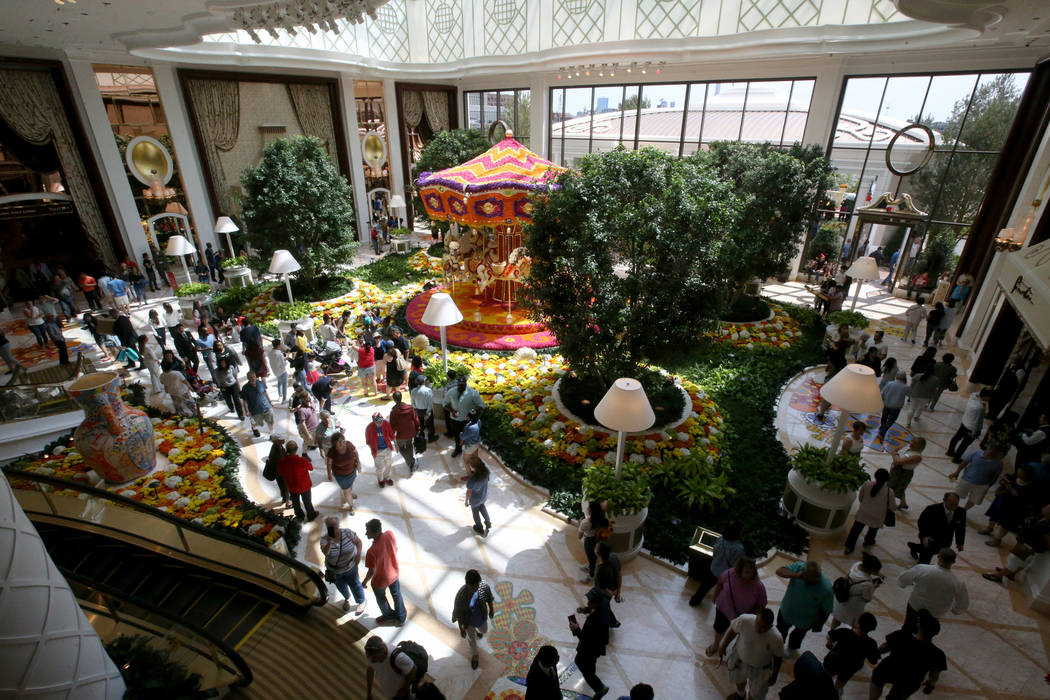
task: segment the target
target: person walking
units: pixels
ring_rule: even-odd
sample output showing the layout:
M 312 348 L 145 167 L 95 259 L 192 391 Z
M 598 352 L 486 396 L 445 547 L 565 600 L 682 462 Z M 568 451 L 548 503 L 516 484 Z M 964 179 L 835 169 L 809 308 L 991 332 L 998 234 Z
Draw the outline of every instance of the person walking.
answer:
M 318 402 L 321 411 L 331 411 L 332 405 L 331 401 L 332 391 L 331 379 L 320 366 L 317 367 L 318 376 L 309 387 Z
M 617 628 L 621 626 L 611 608 L 611 601 L 623 603 L 621 592 L 622 586 L 622 564 L 618 556 L 612 552 L 607 542 L 599 542 L 596 548 L 597 565 L 594 582 L 595 587 L 602 591 L 609 601 L 609 628 Z
M 277 466 L 286 453 L 284 440 L 279 435 L 269 435 L 271 446 L 264 463 L 263 476 L 266 480 L 274 481 L 278 486 L 283 508 L 292 508 L 292 503 L 289 491 L 283 476 L 277 471 Z
M 45 335 L 54 345 L 58 352 L 60 365 L 67 365 L 71 364 L 68 354 L 67 344 L 62 331 L 60 323 L 55 315 L 50 314 L 46 316 L 43 328 Z M 129 347 L 133 350 L 137 347 L 137 336 Z M 129 369 L 134 368 L 133 361 Z
M 273 339 L 271 347 L 267 352 L 266 358 L 270 368 L 275 378 L 280 399 L 281 404 L 287 403 L 288 379 L 288 363 L 283 351 L 280 339 Z
M 934 411 L 942 393 L 946 390 L 954 391 L 958 391 L 958 385 L 956 379 L 958 375 L 958 371 L 952 364 L 955 358 L 954 354 L 950 353 L 945 353 L 940 361 L 934 365 L 932 372 L 937 377 L 937 382 L 934 387 L 933 392 L 928 405 L 928 410 Z
M 395 436 L 390 422 L 384 419 L 380 413 L 373 413 L 371 421 L 365 429 L 365 439 L 371 451 L 376 471 L 377 481 L 380 488 L 394 484 L 392 477 L 393 450 L 395 443 Z
M 929 310 L 926 320 L 925 334 L 923 346 L 925 347 L 929 346 L 936 330 L 939 326 L 945 315 L 945 306 L 940 300 L 934 304 L 934 308 Z
M 947 669 L 946 658 L 943 652 L 931 642 L 940 631 L 940 623 L 932 616 L 924 612 L 919 615 L 914 630 L 901 629 L 889 634 L 878 652 L 889 654 L 874 669 L 870 686 L 869 700 L 879 700 L 886 685 L 893 686 L 887 700 L 904 700 L 922 688 L 924 694 L 931 694 L 935 688 L 940 674 Z
M 484 408 L 484 403 L 478 391 L 469 385 L 467 376 L 456 378 L 454 385 L 446 393 L 446 406 L 450 410 L 455 442 L 455 448 L 451 456 L 453 458 L 459 457 L 463 450 L 460 432 L 466 422 L 471 410 L 477 410 L 479 417 Z
M 161 384 L 160 377 L 162 373 L 160 362 L 162 355 L 162 349 L 155 343 L 149 343 L 147 335 L 139 335 L 138 350 L 142 365 L 147 369 L 150 379 L 152 391 L 158 394 L 163 391 L 163 385 Z
M 290 494 L 296 519 L 300 521 L 304 520 L 304 510 L 306 520 L 311 522 L 317 518 L 318 514 L 313 506 L 311 493 L 312 483 L 309 472 L 313 470 L 312 464 L 305 454 L 305 448 L 303 448 L 303 456 L 298 455 L 299 445 L 293 440 L 288 440 L 285 444 L 286 455 L 278 462 L 277 468 L 280 475 L 284 478 Z
M 471 508 L 472 516 L 474 521 L 473 530 L 486 538 L 491 528 L 491 523 L 486 505 L 489 485 L 489 469 L 480 458 L 474 455 L 474 463 L 471 477 L 467 480 L 465 505 Z M 482 528 L 482 518 L 485 522 Z
M 472 475 L 472 461 L 480 448 L 481 440 L 481 421 L 478 409 L 472 408 L 468 414 L 460 434 L 463 464 L 466 474 L 460 478 L 466 480 Z
M 609 637 L 608 611 L 602 607 L 607 604 L 602 593 L 595 588 L 587 592 L 587 617 L 581 628 L 573 614 L 569 619 L 570 633 L 579 639 L 574 662 L 593 691 L 593 700 L 600 700 L 611 690 L 601 681 L 596 669 L 598 658 L 605 655 Z
M 560 656 L 556 648 L 550 645 L 543 645 L 538 650 L 531 664 L 525 680 L 526 689 L 525 700 L 560 700 L 562 697 L 557 666 L 560 660 Z
M 375 353 L 375 347 L 367 338 L 367 334 L 361 334 L 356 342 L 352 346 L 357 355 L 357 372 L 359 380 L 362 386 L 363 396 L 371 396 L 378 393 L 376 380 Z
M 596 548 L 600 535 L 604 534 L 607 538 L 611 528 L 610 522 L 606 516 L 602 502 L 593 500 L 585 506 L 585 516 L 578 525 L 578 538 L 582 540 L 588 564 L 580 567 L 588 575 L 582 582 L 590 582 L 594 577 L 596 562 Z
M 405 623 L 407 615 L 400 589 L 396 538 L 391 531 L 383 531 L 381 523 L 378 519 L 371 519 L 366 524 L 366 537 L 373 542 L 366 554 L 365 562 L 367 573 L 362 585 L 368 586 L 370 582 L 378 605 L 382 614 L 377 620 L 377 624 L 392 624 L 399 627 Z M 387 597 L 388 590 L 392 600 L 392 606 Z
M 149 286 L 149 290 L 155 292 L 160 291 L 160 288 L 157 283 L 157 275 L 155 266 L 148 252 L 142 252 L 142 268 L 147 278 Z
M 254 437 L 260 437 L 260 426 L 266 426 L 271 433 L 274 428 L 274 417 L 271 404 L 268 397 L 264 383 L 258 380 L 254 372 L 250 371 L 247 374 L 247 381 L 241 388 L 240 392 L 244 405 L 245 411 L 250 417 Z
M 314 431 L 312 438 L 314 444 L 320 451 L 323 460 L 332 446 L 335 434 L 344 431 L 330 411 L 320 411 L 318 414 L 318 424 Z
M 465 582 L 455 596 L 451 622 L 458 624 L 461 637 L 467 639 L 471 654 L 470 664 L 472 669 L 477 669 L 479 664 L 477 641 L 488 631 L 488 621 L 494 617 L 494 598 L 490 588 L 476 569 L 469 569 L 464 576 Z
M 393 430 L 397 449 L 408 468 L 409 476 L 413 474 L 415 466 L 415 456 L 413 442 L 414 437 L 419 431 L 421 426 L 416 412 L 411 405 L 403 402 L 401 391 L 394 391 L 392 395 L 394 403 L 389 415 L 389 423 Z
M 326 569 L 325 578 L 331 580 L 344 599 L 342 607 L 343 611 L 351 610 L 350 596 L 352 595 L 356 604 L 355 614 L 360 615 L 365 610 L 366 604 L 364 590 L 359 578 L 358 569 L 361 557 L 362 543 L 360 539 L 350 528 L 339 528 L 339 519 L 332 515 L 325 519 L 325 534 L 320 538 L 319 546 L 324 557 Z
M 928 370 L 913 376 L 909 397 L 911 404 L 911 410 L 906 424 L 906 428 L 911 428 L 914 421 L 919 420 L 933 397 L 939 380 L 931 365 Z
M 880 388 L 884 406 L 880 419 L 880 424 L 877 435 L 876 441 L 883 442 L 887 433 L 898 418 L 908 398 L 910 391 L 907 381 L 907 373 L 903 371 L 897 371 L 893 381 Z
M 988 527 L 977 531 L 982 535 L 990 535 L 990 539 L 986 540 L 985 545 L 998 547 L 1007 533 L 1017 533 L 1025 520 L 1034 513 L 1038 505 L 1036 501 L 1042 489 L 1035 478 L 1033 469 L 1026 464 L 1017 467 L 1013 475 L 1001 478 L 993 501 L 986 513 L 989 519 Z
M 834 597 L 831 584 L 821 571 L 819 561 L 798 561 L 777 569 L 775 574 L 789 581 L 776 620 L 776 628 L 787 642 L 786 657 L 791 658 L 797 657 L 803 639 L 809 630 L 818 631 L 833 610 Z
M 399 389 L 405 382 L 407 370 L 409 365 L 399 349 L 391 344 L 391 345 L 384 355 L 385 367 L 385 379 L 386 381 L 383 399 L 389 401 L 391 392 Z
M 768 602 L 766 589 L 758 574 L 755 561 L 745 556 L 739 556 L 732 566 L 721 573 L 714 589 L 713 598 L 715 608 L 714 639 L 704 652 L 709 657 L 715 656 L 723 638 L 733 621 L 744 614 L 756 614 L 766 607 Z
M 995 567 L 995 572 L 982 574 L 983 578 L 992 582 L 1001 583 L 1004 578 L 1014 580 L 1017 573 L 1031 564 L 1034 560 L 1036 555 L 1050 550 L 1050 504 L 1043 506 L 1037 519 L 1029 519 L 1021 527 L 1017 535 L 1017 542 L 1008 555 L 1004 567 Z
M 739 559 L 745 554 L 745 548 L 741 540 L 742 528 L 739 522 L 733 521 L 726 526 L 725 530 L 715 541 L 709 564 L 701 573 L 701 577 L 697 591 L 689 598 L 689 606 L 695 607 L 700 605 L 708 593 L 718 582 L 723 573 L 734 566 Z
M 950 440 L 945 454 L 952 458 L 952 462 L 956 464 L 961 463 L 963 454 L 972 442 L 979 436 L 983 426 L 986 413 L 986 403 L 990 392 L 986 389 L 977 392 L 972 392 L 968 398 L 964 409 L 959 427 Z
M 897 360 L 891 357 L 885 359 L 882 369 L 882 375 L 879 381 L 879 388 L 880 392 L 889 384 L 896 379 L 899 371 Z M 906 381 L 906 372 L 905 374 L 905 383 Z
M 298 432 L 303 441 L 304 454 L 308 449 L 313 449 L 317 447 L 314 443 L 313 436 L 320 423 L 314 403 L 311 399 L 310 401 L 305 401 L 296 407 L 293 412 L 295 424 Z
M 908 600 L 903 628 L 910 632 L 915 632 L 919 611 L 926 611 L 935 618 L 939 619 L 949 612 L 958 615 L 969 609 L 969 599 L 966 585 L 950 571 L 957 558 L 956 551 L 944 546 L 938 553 L 936 564 L 916 564 L 899 575 L 898 584 L 902 589 L 913 588 Z
M 886 450 L 891 456 L 892 464 L 888 486 L 899 500 L 897 506 L 898 510 L 908 510 L 909 506 L 906 501 L 906 490 L 914 475 L 916 469 L 921 462 L 921 454 L 927 444 L 925 438 L 919 437 L 914 437 L 903 451 L 891 448 Z
M 902 336 L 902 341 L 906 342 L 910 339 L 913 345 L 916 343 L 916 336 L 919 324 L 927 317 L 928 313 L 924 304 L 926 299 L 920 295 L 917 299 L 915 304 L 911 305 L 905 312 L 905 327 Z
M 728 656 L 727 661 L 731 682 L 736 685 L 736 699 L 764 700 L 770 686 L 775 685 L 783 660 L 787 655 L 784 645 L 783 634 L 773 628 L 774 615 L 767 607 L 754 614 L 744 614 L 734 620 L 718 649 L 719 659 Z
M 393 700 L 409 700 L 412 696 L 412 687 L 420 675 L 416 666 L 409 654 L 395 648 L 394 653 L 390 653 L 385 642 L 380 637 L 372 635 L 365 643 L 365 654 L 369 664 L 366 673 L 366 700 L 373 700 L 373 687 L 377 686 L 384 697 Z
M 874 546 L 878 530 L 886 524 L 887 520 L 897 509 L 895 493 L 888 485 L 890 478 L 890 472 L 882 468 L 876 470 L 873 480 L 864 484 L 858 492 L 858 507 L 853 524 L 844 543 L 844 554 L 848 556 L 854 551 L 858 539 L 865 526 L 869 529 L 864 539 L 864 547 Z
M 435 427 L 433 411 L 433 392 L 426 384 L 425 376 L 421 374 L 413 380 L 410 380 L 411 386 L 410 390 L 411 404 L 417 415 L 420 425 L 425 427 L 428 443 L 436 442 L 438 438 Z
M 965 541 L 967 510 L 959 508 L 960 496 L 953 492 L 945 492 L 941 503 L 932 504 L 923 510 L 918 520 L 918 542 L 909 542 L 908 546 L 912 557 L 925 564 L 930 562 L 934 554 L 951 545 L 954 538 L 958 551 L 962 552 Z
M 878 663 L 880 656 L 878 645 L 870 635 L 877 627 L 877 621 L 874 615 L 867 611 L 858 616 L 855 622 L 849 628 L 838 628 L 830 630 L 828 634 L 827 645 L 830 650 L 823 661 L 824 670 L 834 678 L 835 687 L 840 696 L 846 684 L 863 667 L 865 660 L 874 665 Z
M 864 553 L 860 562 L 855 562 L 845 578 L 847 585 L 848 596 L 845 601 L 836 596 L 833 607 L 832 620 L 829 627 L 833 630 L 843 623 L 849 626 L 853 626 L 864 611 L 866 606 L 873 598 L 875 589 L 885 580 L 880 574 L 882 566 L 881 561 L 876 557 L 868 553 Z
M 130 316 L 131 310 L 129 296 L 129 288 L 127 282 L 118 277 L 113 277 L 108 283 L 109 292 L 113 298 L 113 302 L 117 309 Z
M 85 272 L 81 272 L 78 281 L 78 285 L 84 295 L 90 310 L 101 310 L 102 306 L 98 290 L 98 283 L 96 279 Z
M 342 492 L 344 500 L 349 509 L 350 515 L 355 515 L 354 501 L 357 497 L 353 492 L 353 485 L 360 471 L 360 463 L 357 448 L 349 442 L 341 432 L 336 432 L 333 437 L 331 446 L 326 455 L 327 477 L 329 481 L 335 480 Z
M 968 510 L 982 502 L 990 486 L 998 481 L 1003 471 L 1002 449 L 997 445 L 991 445 L 984 449 L 978 449 L 967 455 L 948 478 L 953 481 L 958 480 L 955 490 L 959 497 L 967 499 L 964 507 Z
M 35 300 L 31 299 L 26 302 L 23 312 L 27 326 L 34 336 L 39 347 L 45 347 L 47 342 L 43 327 L 45 322 L 45 317 L 41 308 L 37 306 Z
M 196 372 L 199 366 L 200 360 L 195 341 L 189 331 L 184 328 L 180 320 L 175 326 L 172 332 L 172 338 L 175 349 L 186 364 Z
M 222 357 L 217 360 L 217 364 L 213 376 L 216 384 L 221 390 L 229 411 L 237 414 L 239 420 L 244 420 L 244 412 L 238 386 L 236 374 L 236 366 L 231 367 L 227 357 Z
M 0 359 L 3 359 L 6 365 L 7 372 L 17 376 L 18 373 L 25 370 L 25 367 L 13 356 L 11 343 L 1 329 L 0 331 Z

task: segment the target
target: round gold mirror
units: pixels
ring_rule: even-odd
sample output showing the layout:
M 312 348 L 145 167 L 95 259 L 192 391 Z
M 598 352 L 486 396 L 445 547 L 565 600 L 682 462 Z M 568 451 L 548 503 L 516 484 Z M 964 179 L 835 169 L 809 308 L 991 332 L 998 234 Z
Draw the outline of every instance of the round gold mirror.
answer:
M 367 165 L 374 170 L 380 169 L 387 159 L 386 154 L 386 146 L 381 136 L 374 132 L 369 132 L 363 137 L 362 146 L 363 159 Z
M 163 184 L 167 184 L 173 175 L 174 168 L 171 156 L 163 144 L 151 137 L 145 136 L 140 136 L 133 139 L 128 145 L 126 151 L 126 163 L 129 170 L 136 179 L 147 186 L 151 186 L 158 181 Z

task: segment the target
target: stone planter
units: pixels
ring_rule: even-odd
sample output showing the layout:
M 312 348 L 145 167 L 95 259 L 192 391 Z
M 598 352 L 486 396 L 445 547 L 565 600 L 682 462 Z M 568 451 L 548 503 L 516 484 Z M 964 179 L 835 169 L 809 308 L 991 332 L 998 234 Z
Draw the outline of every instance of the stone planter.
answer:
M 254 283 L 250 268 L 246 266 L 233 266 L 235 267 L 223 268 L 223 274 L 226 280 L 227 287 L 231 288 L 235 286 L 239 286 L 243 287 Z
M 282 341 L 291 329 L 301 327 L 304 329 L 308 342 L 313 342 L 315 339 L 315 325 L 313 321 L 310 317 L 293 320 L 278 320 L 277 324 L 281 335 Z
M 124 483 L 152 471 L 155 466 L 156 457 L 152 422 L 146 414 L 125 404 L 120 397 L 120 378 L 115 372 L 101 372 L 84 375 L 71 384 L 68 391 L 84 411 L 86 417 L 74 433 L 74 442 L 85 463 L 110 483 Z
M 210 310 L 211 304 L 211 297 L 207 294 L 200 294 L 196 295 L 183 297 L 177 297 L 180 311 L 184 320 L 193 322 L 193 305 L 195 301 L 199 301 L 202 308 Z M 196 327 L 187 327 L 189 331 L 196 332 Z M 195 325 L 191 323 L 190 326 Z
M 626 563 L 638 555 L 642 548 L 644 540 L 644 526 L 649 509 L 645 507 L 640 510 L 609 517 L 613 531 L 612 536 L 607 541 L 612 552 L 617 554 L 622 563 Z M 586 512 L 585 506 L 589 499 L 584 492 L 581 507 Z
M 798 524 L 815 536 L 830 537 L 840 534 L 844 531 L 849 515 L 857 495 L 856 489 L 845 492 L 835 492 L 824 489 L 820 484 L 809 481 L 793 469 L 789 473 L 782 502 L 784 509 L 795 518 Z

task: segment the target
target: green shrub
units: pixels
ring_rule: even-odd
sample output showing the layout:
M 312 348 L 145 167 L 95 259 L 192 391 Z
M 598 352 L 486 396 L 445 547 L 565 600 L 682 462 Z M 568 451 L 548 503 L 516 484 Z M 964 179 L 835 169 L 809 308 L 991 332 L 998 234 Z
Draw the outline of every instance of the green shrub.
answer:
M 290 321 L 302 319 L 310 317 L 313 309 L 312 303 L 306 302 L 295 302 L 293 303 L 282 303 L 277 305 L 274 316 L 278 320 Z
M 387 292 L 396 291 L 400 286 L 418 279 L 425 279 L 428 275 L 413 270 L 410 264 L 410 255 L 403 253 L 391 253 L 373 262 L 355 269 L 351 273 L 353 277 L 372 284 Z
M 551 491 L 546 504 L 548 508 L 560 513 L 573 520 L 579 520 L 583 518 L 583 514 L 581 506 L 582 494 L 578 491 L 562 491 Z
M 258 325 L 262 334 L 272 338 L 280 338 L 280 330 L 276 323 L 270 322 L 266 322 Z
M 233 267 L 248 266 L 248 258 L 245 256 L 237 256 L 235 257 L 227 258 L 222 261 L 221 266 L 224 269 L 228 269 Z
M 765 301 L 757 297 L 743 296 L 731 304 L 728 310 L 721 315 L 720 320 L 740 323 L 745 322 L 762 321 L 768 319 L 770 312 L 770 307 Z
M 870 321 L 863 313 L 854 311 L 838 311 L 829 313 L 827 319 L 829 324 L 844 325 L 854 328 L 862 329 L 866 328 L 870 325 Z
M 438 358 L 426 365 L 424 369 L 424 373 L 433 388 L 443 387 L 447 382 L 447 376 L 444 367 L 444 363 Z M 470 375 L 470 368 L 460 363 L 450 361 L 448 364 L 449 371 L 454 371 L 458 377 L 465 377 Z
M 429 246 L 426 251 L 427 255 L 434 257 L 442 257 L 444 254 L 444 244 L 441 242 L 436 242 Z
M 258 296 L 277 284 L 272 282 L 252 284 L 241 287 L 230 287 L 213 296 L 212 304 L 217 307 L 221 306 L 225 312 L 234 315 L 238 314 L 242 308 Z
M 353 281 L 347 277 L 339 275 L 321 276 L 315 278 L 308 286 L 303 280 L 295 279 L 290 280 L 294 299 L 302 301 L 323 301 L 335 298 L 350 292 L 353 288 Z M 274 300 L 278 302 L 288 302 L 287 289 L 283 282 L 274 291 Z
M 394 228 L 389 231 L 389 236 L 396 238 L 406 238 L 411 236 L 413 232 L 410 228 Z
M 837 454 L 827 463 L 828 447 L 816 447 L 807 444 L 799 447 L 791 457 L 791 466 L 807 480 L 821 485 L 825 490 L 842 493 L 857 489 L 868 480 L 868 475 L 861 465 L 859 456 L 847 454 Z
M 208 293 L 211 289 L 210 283 L 196 282 L 194 283 L 187 283 L 179 286 L 175 293 L 176 297 L 189 297 Z
M 625 460 L 622 466 L 620 479 L 615 478 L 615 465 L 597 464 L 585 469 L 581 484 L 581 488 L 587 499 L 608 502 L 607 513 L 611 516 L 615 516 L 639 511 L 650 503 L 653 495 L 649 485 L 649 478 L 639 465 Z

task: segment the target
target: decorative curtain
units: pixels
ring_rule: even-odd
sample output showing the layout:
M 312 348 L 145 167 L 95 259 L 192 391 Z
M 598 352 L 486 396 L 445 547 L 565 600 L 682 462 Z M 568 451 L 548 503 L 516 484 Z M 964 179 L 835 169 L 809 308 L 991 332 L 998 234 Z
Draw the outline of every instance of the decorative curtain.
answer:
M 427 119 L 431 127 L 434 132 L 449 130 L 449 112 L 448 105 L 449 101 L 447 92 L 443 91 L 424 91 L 421 93 Z
M 83 229 L 107 268 L 114 269 L 118 268 L 118 259 L 112 247 L 108 233 L 57 89 L 50 72 L 8 69 L 0 69 L 0 117 L 22 140 L 37 146 L 53 143 Z
M 335 140 L 335 136 L 329 90 L 328 85 L 288 83 L 287 88 L 297 119 L 304 134 L 318 137 L 323 141 L 329 156 L 332 156 Z
M 413 90 L 406 90 L 402 93 L 403 107 L 403 117 L 407 126 L 413 128 L 418 128 L 423 115 L 423 101 L 420 93 Z
M 239 98 L 239 86 L 237 81 L 192 79 L 186 82 L 193 108 L 193 117 L 196 122 L 216 198 L 217 214 L 228 215 L 236 213 L 230 197 L 228 182 L 217 151 L 230 151 L 238 141 L 240 109 Z

